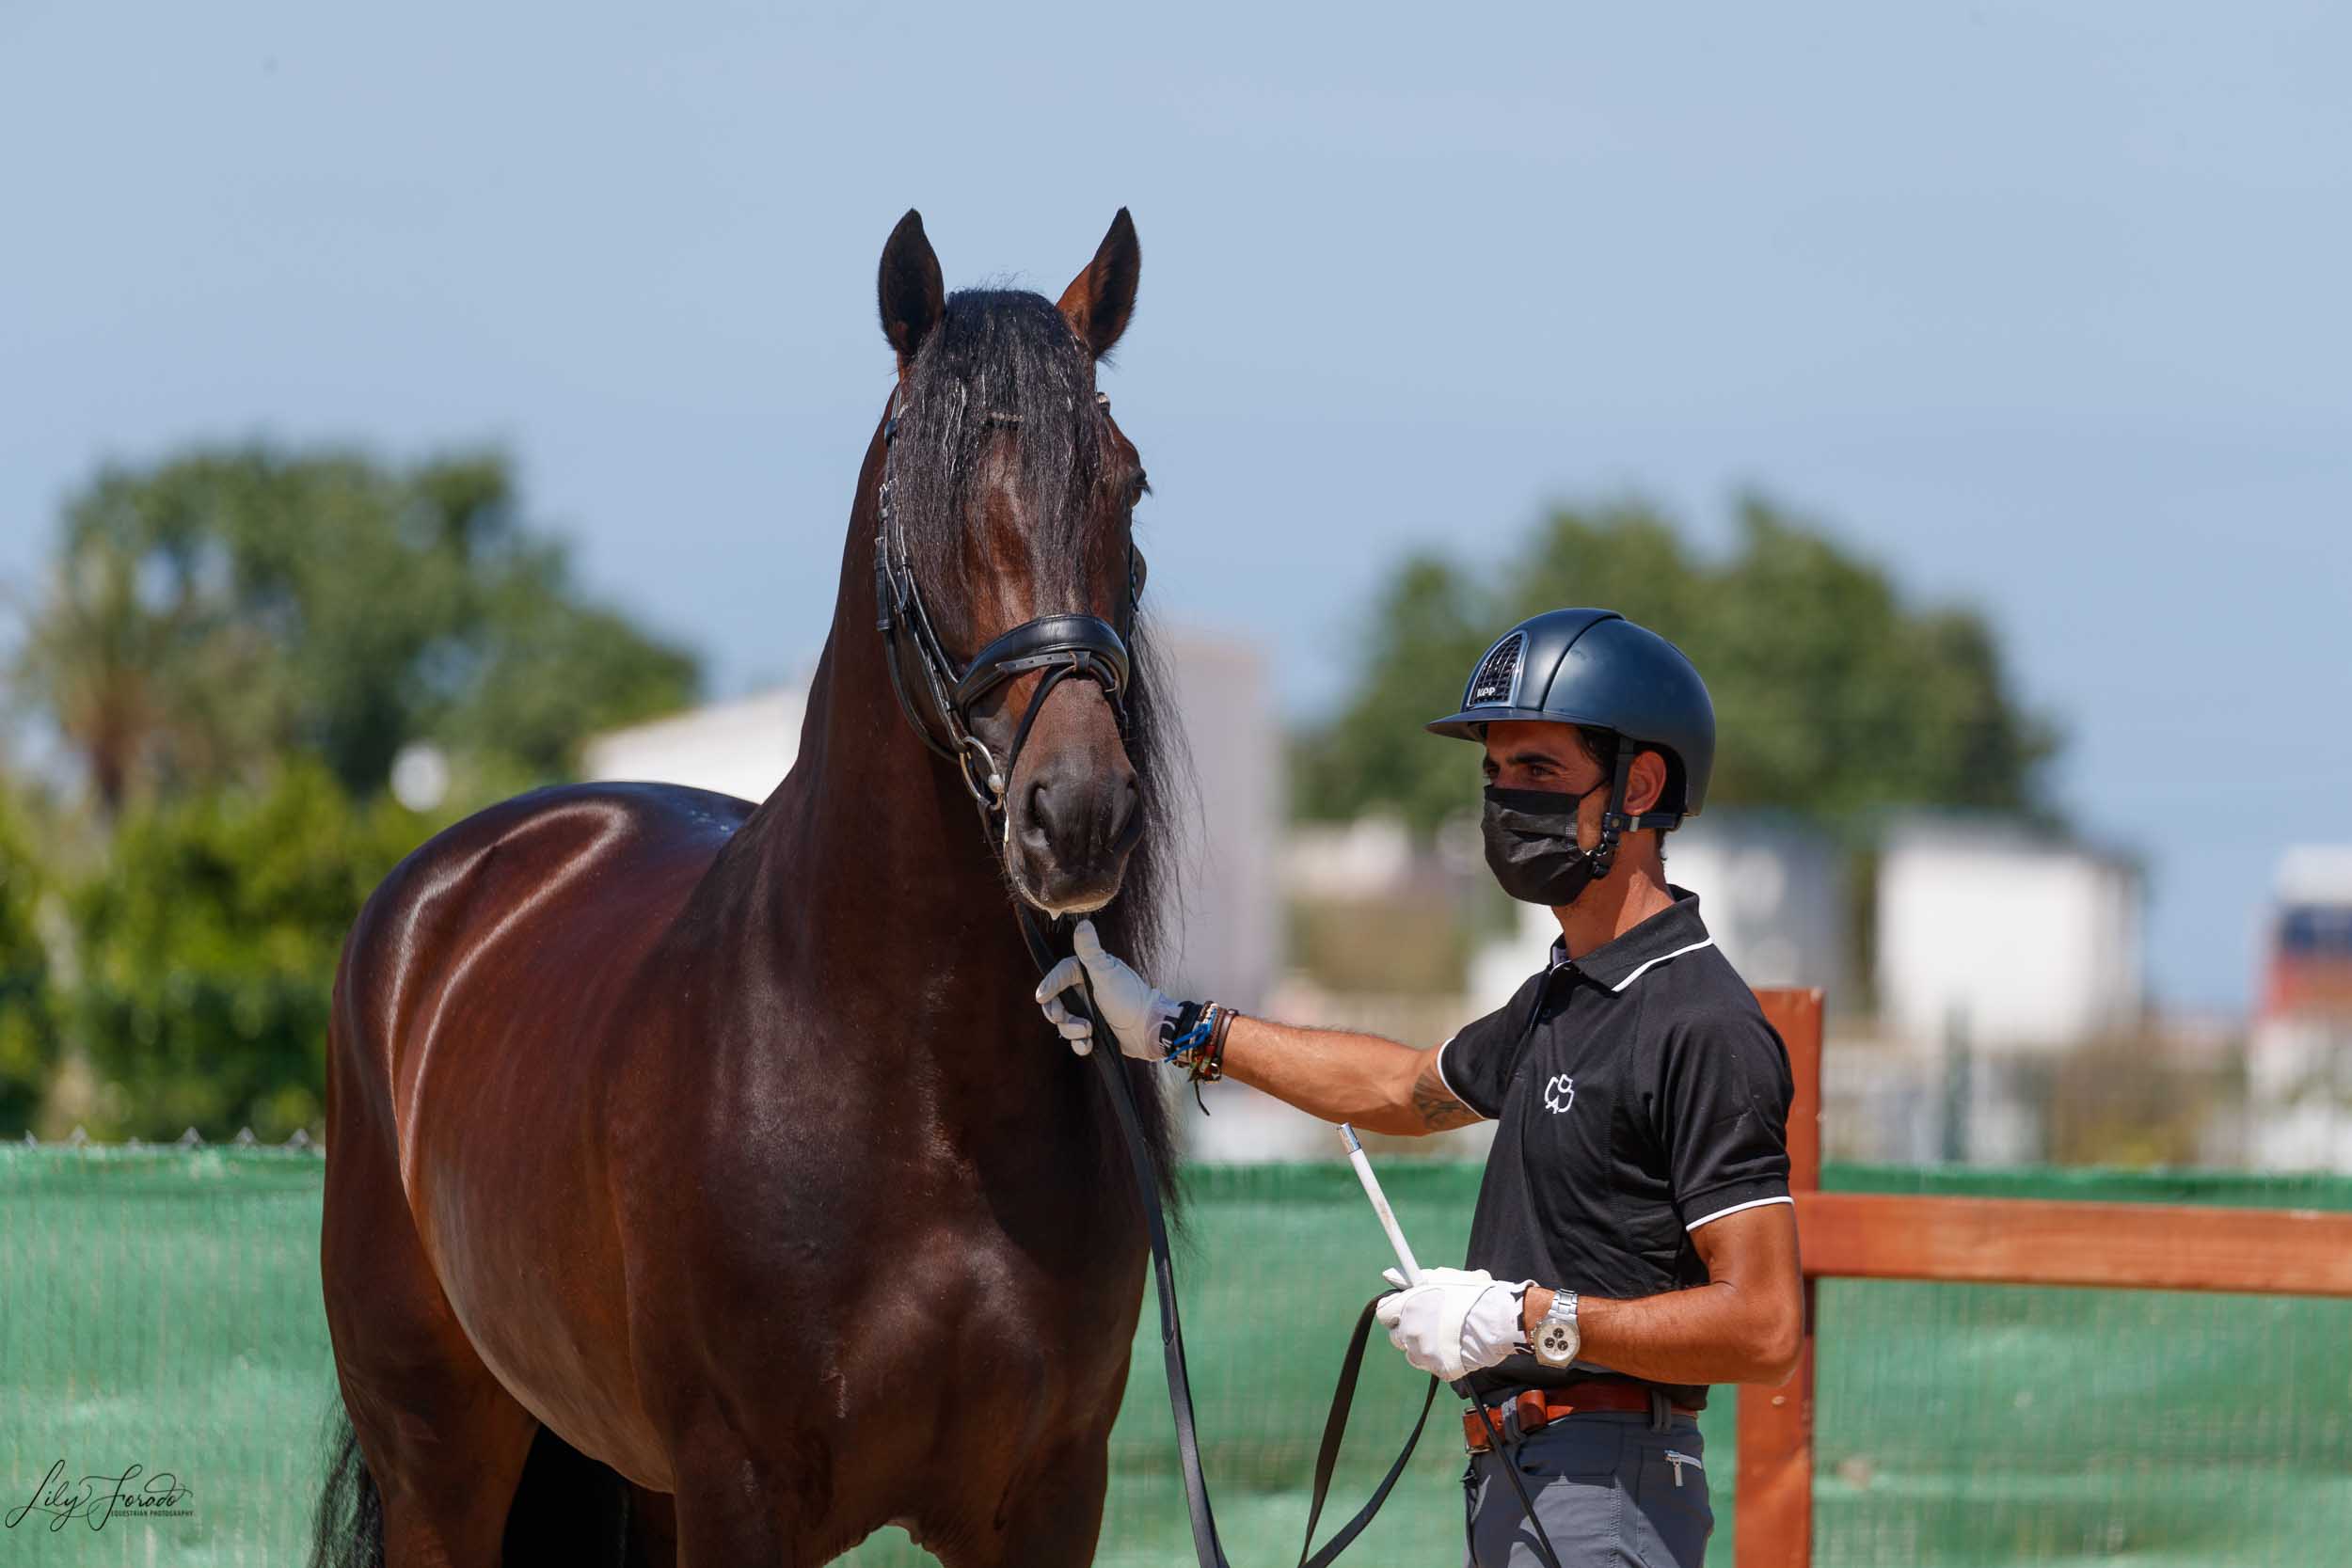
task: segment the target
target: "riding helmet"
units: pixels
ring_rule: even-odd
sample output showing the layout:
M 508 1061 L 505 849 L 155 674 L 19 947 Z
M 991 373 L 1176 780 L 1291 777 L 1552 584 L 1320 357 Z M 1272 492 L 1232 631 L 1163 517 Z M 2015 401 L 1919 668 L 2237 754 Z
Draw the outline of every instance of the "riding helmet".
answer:
M 1661 799 L 1656 815 L 1677 816 L 1698 814 L 1705 797 L 1714 753 L 1715 727 L 1711 700 L 1694 666 L 1673 643 L 1612 610 L 1565 608 L 1534 616 L 1511 628 L 1481 657 L 1470 674 L 1458 711 L 1425 725 L 1433 733 L 1483 743 L 1486 724 L 1498 721 L 1553 721 L 1607 729 L 1632 745 L 1626 758 L 1644 749 L 1668 752 L 1680 766 L 1680 800 Z

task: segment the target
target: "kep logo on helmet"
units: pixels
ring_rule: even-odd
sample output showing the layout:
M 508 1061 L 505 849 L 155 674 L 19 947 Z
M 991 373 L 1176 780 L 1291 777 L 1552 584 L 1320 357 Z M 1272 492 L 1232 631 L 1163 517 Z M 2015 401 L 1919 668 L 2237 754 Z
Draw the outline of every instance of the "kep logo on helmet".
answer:
M 1516 632 L 1507 636 L 1484 657 L 1474 673 L 1464 699 L 1465 707 L 1497 704 L 1508 705 L 1515 699 L 1518 675 L 1521 667 L 1526 640 L 1523 634 Z

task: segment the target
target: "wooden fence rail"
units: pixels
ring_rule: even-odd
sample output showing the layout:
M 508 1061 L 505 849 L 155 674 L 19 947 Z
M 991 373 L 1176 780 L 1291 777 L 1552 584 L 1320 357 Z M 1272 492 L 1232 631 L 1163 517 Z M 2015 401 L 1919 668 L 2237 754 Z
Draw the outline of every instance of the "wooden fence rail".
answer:
M 1819 990 L 1766 990 L 1756 994 L 1788 1047 L 1795 1085 L 1788 1136 L 1805 1281 L 1805 1340 L 1797 1368 L 1780 1386 L 1741 1388 L 1737 1431 L 1736 1568 L 1808 1568 L 1811 1562 L 1816 1280 L 1824 1277 L 2352 1296 L 2352 1214 L 2297 1211 L 1821 1193 L 1820 1124 L 1822 996 Z

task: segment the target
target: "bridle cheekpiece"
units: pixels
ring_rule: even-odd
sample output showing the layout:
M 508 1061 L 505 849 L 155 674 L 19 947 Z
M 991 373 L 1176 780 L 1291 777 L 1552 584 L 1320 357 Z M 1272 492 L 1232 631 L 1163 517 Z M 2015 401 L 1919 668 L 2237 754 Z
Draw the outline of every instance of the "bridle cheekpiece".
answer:
M 932 627 L 894 502 L 895 436 L 905 407 L 897 398 L 883 432 L 886 455 L 878 494 L 879 527 L 874 545 L 877 616 L 894 691 L 910 724 L 932 752 L 954 762 L 994 839 L 1001 841 L 1010 829 L 1004 798 L 1020 752 L 1047 697 L 1061 680 L 1079 674 L 1095 681 L 1112 706 L 1122 738 L 1129 733 L 1125 698 L 1133 674 L 1128 644 L 1143 584 L 1144 565 L 1130 538 L 1128 583 L 1119 627 L 1091 613 L 1059 613 L 1033 618 L 992 640 L 960 669 Z M 1044 671 L 1003 758 L 997 757 L 971 725 L 971 710 L 997 688 L 1034 669 Z M 991 423 L 1018 424 L 1016 415 L 994 415 Z M 1097 404 L 1107 409 L 1107 396 L 1097 393 Z

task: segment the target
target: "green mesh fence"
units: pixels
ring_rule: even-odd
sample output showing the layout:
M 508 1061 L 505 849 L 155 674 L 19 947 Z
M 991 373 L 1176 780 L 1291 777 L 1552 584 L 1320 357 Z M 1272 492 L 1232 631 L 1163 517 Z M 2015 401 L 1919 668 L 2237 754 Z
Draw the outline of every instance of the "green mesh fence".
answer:
M 1827 1568 L 2014 1563 L 2328 1564 L 2352 1558 L 2352 1302 L 1833 1281 L 1821 1285 L 1816 1562 Z M 42 1148 L 0 1150 L 0 1518 L 32 1497 L 54 1463 L 79 1474 L 139 1465 L 178 1473 L 189 1513 L 47 1531 L 38 1513 L 0 1530 L 0 1563 L 278 1565 L 300 1561 L 333 1386 L 315 1270 L 322 1164 L 315 1154 L 225 1148 L 166 1151 Z M 1195 1170 L 1180 1271 L 1210 1470 L 1228 1543 L 1243 1568 L 1295 1558 L 1314 1445 L 1345 1332 L 1385 1259 L 1383 1241 L 1344 1165 Z M 1114 1474 L 1100 1560 L 1112 1565 L 1191 1562 L 1149 1306 L 1114 1443 Z M 2352 1180 L 1848 1170 L 1828 1173 L 1833 1189 L 2352 1209 Z M 1442 1402 L 1420 1458 L 1353 1560 L 1373 1567 L 1460 1560 L 1460 1455 Z M 1417 1402 L 1419 1380 L 1377 1345 L 1336 1492 L 1343 1516 L 1375 1481 Z M 1458 1257 L 1476 1184 L 1473 1169 L 1397 1164 L 1384 1174 L 1403 1222 L 1426 1259 Z M 1705 1423 L 1718 1524 L 1710 1562 L 1730 1562 L 1733 1400 L 1722 1390 Z M 893 1530 L 855 1555 L 861 1564 L 928 1562 Z
M 1815 1504 L 1817 1568 L 1880 1568 L 1891 1564 L 2090 1563 L 2193 1568 L 2352 1564 L 2352 1301 L 2290 1297 L 1829 1280 L 1819 1287 Z M 2343 1210 L 2352 1209 L 2352 1179 L 2316 1177 L 1829 1168 L 1823 1185 L 1834 1191 Z

